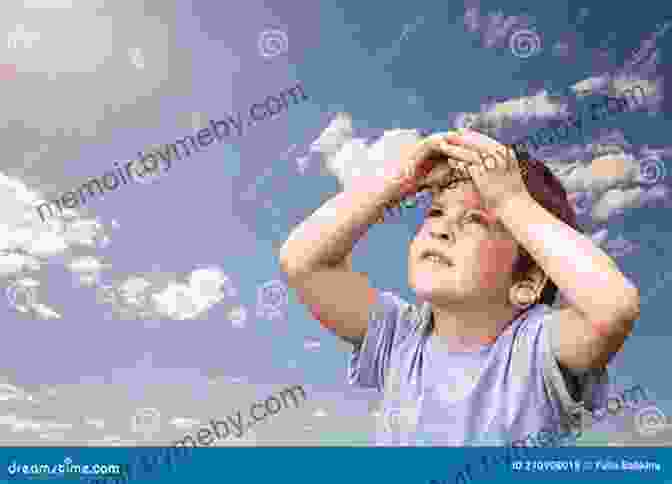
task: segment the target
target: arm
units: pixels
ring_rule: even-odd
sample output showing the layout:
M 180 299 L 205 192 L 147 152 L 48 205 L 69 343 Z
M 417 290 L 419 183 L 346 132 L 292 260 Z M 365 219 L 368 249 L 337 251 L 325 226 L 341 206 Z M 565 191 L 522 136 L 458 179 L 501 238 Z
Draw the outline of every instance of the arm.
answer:
M 559 337 L 557 359 L 567 368 L 581 370 L 605 366 L 610 356 L 621 348 L 627 336 L 632 330 L 634 321 L 639 317 L 639 291 L 618 269 L 613 261 L 587 237 L 577 232 L 556 218 L 542 207 L 527 193 L 507 200 L 496 211 L 497 215 L 550 279 L 555 283 L 569 303 L 569 307 L 560 310 Z
M 469 173 L 494 214 L 507 228 L 513 236 L 528 252 L 545 274 L 556 284 L 570 306 L 560 311 L 557 359 L 566 368 L 580 371 L 604 367 L 612 354 L 620 349 L 639 315 L 639 294 L 637 289 L 618 269 L 614 262 L 587 237 L 577 232 L 539 205 L 528 192 L 521 176 L 519 164 L 512 152 L 496 141 L 477 133 L 465 130 L 458 136 L 448 136 L 453 158 L 470 164 Z
M 365 235 L 369 228 L 381 215 L 383 207 L 416 190 L 418 183 L 438 159 L 429 159 L 429 154 L 440 150 L 437 137 L 430 137 L 402 151 L 398 160 L 393 160 L 384 168 L 385 172 L 362 182 L 330 199 L 295 229 L 282 247 L 280 257 L 281 267 L 288 277 L 289 283 L 298 293 L 299 300 L 308 306 L 313 314 L 324 325 L 346 340 L 353 342 L 362 341 L 368 326 L 370 307 L 376 296 L 366 276 L 352 271 L 350 261 L 350 254 L 358 240 Z

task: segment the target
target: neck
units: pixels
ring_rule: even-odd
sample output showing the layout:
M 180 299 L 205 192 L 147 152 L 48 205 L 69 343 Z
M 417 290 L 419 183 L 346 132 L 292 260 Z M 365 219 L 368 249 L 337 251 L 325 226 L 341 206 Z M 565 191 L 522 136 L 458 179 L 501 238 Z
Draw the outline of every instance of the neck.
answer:
M 497 337 L 515 318 L 521 314 L 521 310 L 512 306 L 499 304 L 487 305 L 480 304 L 477 308 L 460 304 L 440 305 L 431 304 L 434 320 L 433 334 L 438 336 L 440 340 L 455 349 L 465 349 L 492 343 Z

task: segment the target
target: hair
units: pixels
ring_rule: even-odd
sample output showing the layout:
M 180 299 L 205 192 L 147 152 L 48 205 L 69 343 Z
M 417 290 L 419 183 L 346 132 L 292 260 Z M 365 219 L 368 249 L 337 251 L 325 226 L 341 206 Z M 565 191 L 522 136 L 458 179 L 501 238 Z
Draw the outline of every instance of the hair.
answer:
M 523 178 L 528 191 L 534 200 L 557 218 L 578 232 L 582 232 L 578 225 L 575 212 L 568 199 L 567 193 L 560 181 L 542 161 L 530 158 L 529 153 L 518 149 L 514 146 L 510 146 L 516 153 L 523 174 Z M 519 256 L 514 264 L 513 273 L 519 280 L 533 267 L 537 265 L 535 261 L 523 247 L 519 247 Z M 537 302 L 548 305 L 553 305 L 559 288 L 549 278 L 543 289 L 540 297 Z
M 508 145 L 515 153 L 520 166 L 522 177 L 529 193 L 535 201 L 556 217 L 575 230 L 581 232 L 576 219 L 576 213 L 569 202 L 566 191 L 559 180 L 542 161 L 530 158 L 529 153 L 520 149 L 515 145 Z M 519 255 L 512 268 L 515 282 L 522 280 L 530 269 L 538 265 L 524 248 L 519 245 Z M 558 291 L 556 284 L 549 278 L 545 285 L 537 302 L 548 305 L 553 305 Z M 470 177 L 458 176 L 446 184 L 438 185 L 439 191 L 456 185 L 461 182 L 470 181 Z

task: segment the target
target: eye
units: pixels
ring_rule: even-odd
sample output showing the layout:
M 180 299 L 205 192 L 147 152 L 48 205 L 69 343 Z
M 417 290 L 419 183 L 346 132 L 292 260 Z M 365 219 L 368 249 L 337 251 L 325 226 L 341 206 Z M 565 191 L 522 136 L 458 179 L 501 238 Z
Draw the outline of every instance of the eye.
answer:
M 442 211 L 439 209 L 433 208 L 429 210 L 427 214 L 428 217 L 433 217 L 442 215 Z
M 462 222 L 463 224 L 470 223 L 475 223 L 486 226 L 488 223 L 485 217 L 477 212 L 469 212 L 463 217 Z

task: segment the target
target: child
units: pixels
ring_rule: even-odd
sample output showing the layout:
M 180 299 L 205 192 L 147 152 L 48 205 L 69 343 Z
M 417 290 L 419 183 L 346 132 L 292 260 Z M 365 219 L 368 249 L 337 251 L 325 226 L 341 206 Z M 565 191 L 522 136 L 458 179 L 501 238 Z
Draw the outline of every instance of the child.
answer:
M 578 426 L 571 409 L 603 407 L 607 392 L 607 363 L 620 349 L 639 314 L 639 290 L 621 274 L 608 256 L 577 230 L 575 216 L 562 186 L 543 163 L 528 158 L 473 130 L 460 131 L 429 136 L 388 162 L 377 176 L 336 195 L 294 230 L 281 251 L 281 264 L 291 285 L 321 324 L 355 346 L 349 365 L 349 383 L 383 391 L 383 422 L 377 438 L 380 444 L 505 445 L 540 431 L 566 432 Z M 380 216 L 383 207 L 427 187 L 434 191 L 432 206 L 408 250 L 409 283 L 420 302 L 412 305 L 393 293 L 372 290 L 365 275 L 351 270 L 350 255 L 354 245 Z M 566 305 L 550 309 L 559 288 Z

